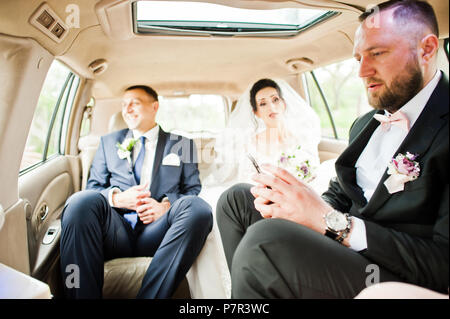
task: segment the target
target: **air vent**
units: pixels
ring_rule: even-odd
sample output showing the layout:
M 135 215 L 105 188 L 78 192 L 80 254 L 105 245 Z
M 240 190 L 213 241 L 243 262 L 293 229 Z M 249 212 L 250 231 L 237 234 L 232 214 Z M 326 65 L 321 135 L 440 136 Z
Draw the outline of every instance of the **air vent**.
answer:
M 68 28 L 59 16 L 44 2 L 34 13 L 31 17 L 29 21 L 32 25 L 41 31 L 53 40 L 58 43 L 59 43 L 64 39 L 68 32 Z

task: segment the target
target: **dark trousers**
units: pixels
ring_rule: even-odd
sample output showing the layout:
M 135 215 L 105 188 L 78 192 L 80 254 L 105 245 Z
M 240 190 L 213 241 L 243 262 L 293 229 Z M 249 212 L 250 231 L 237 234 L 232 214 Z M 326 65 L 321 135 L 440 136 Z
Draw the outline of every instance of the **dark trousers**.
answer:
M 216 215 L 227 261 L 231 273 L 233 298 L 352 298 L 369 285 L 377 282 L 388 281 L 402 281 L 398 277 L 385 270 L 351 249 L 344 246 L 327 237 L 299 224 L 281 219 L 263 219 L 258 211 L 254 207 L 254 198 L 249 190 L 252 185 L 244 184 L 237 184 L 224 192 L 218 200 Z
M 121 257 L 148 256 L 153 258 L 143 280 L 137 298 L 170 298 L 187 273 L 202 248 L 207 236 L 212 228 L 212 218 L 211 207 L 203 200 L 195 196 L 185 196 L 175 201 L 169 211 L 154 222 L 140 228 L 132 229 L 130 225 L 117 210 L 111 207 L 105 197 L 98 192 L 89 190 L 74 194 L 67 202 L 63 212 L 62 221 L 61 246 L 61 264 L 64 283 L 70 274 L 66 271 L 70 265 L 76 265 L 79 269 L 79 288 L 64 285 L 66 297 L 71 298 L 101 298 L 104 275 L 104 262 L 110 259 Z

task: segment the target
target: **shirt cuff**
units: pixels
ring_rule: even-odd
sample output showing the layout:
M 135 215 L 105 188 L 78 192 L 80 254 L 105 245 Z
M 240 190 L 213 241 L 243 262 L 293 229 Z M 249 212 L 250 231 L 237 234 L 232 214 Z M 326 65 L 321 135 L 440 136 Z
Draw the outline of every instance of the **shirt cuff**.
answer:
M 113 194 L 121 192 L 121 190 L 119 188 L 115 187 L 111 189 L 108 194 L 108 201 L 110 206 L 113 207 L 114 207 L 112 199 L 112 196 Z
M 367 249 L 367 244 L 366 229 L 364 221 L 358 218 L 354 217 L 352 217 L 353 225 L 351 235 L 349 239 L 349 244 L 351 249 L 358 252 Z

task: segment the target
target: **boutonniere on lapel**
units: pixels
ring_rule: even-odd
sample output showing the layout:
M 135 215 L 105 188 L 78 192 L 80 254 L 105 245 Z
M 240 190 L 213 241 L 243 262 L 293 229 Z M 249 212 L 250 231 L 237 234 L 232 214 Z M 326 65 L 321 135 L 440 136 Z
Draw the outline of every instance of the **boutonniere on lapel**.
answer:
M 118 147 L 117 153 L 120 159 L 127 159 L 127 160 L 130 166 L 131 164 L 131 152 L 134 146 L 137 142 L 140 139 L 127 138 L 121 143 L 117 142 L 116 146 Z
M 404 190 L 404 184 L 410 181 L 412 181 L 418 178 L 420 174 L 420 167 L 418 162 L 414 161 L 418 155 L 414 155 L 408 152 L 405 154 L 407 155 L 399 154 L 394 158 L 391 161 L 388 165 L 388 169 L 387 174 L 391 175 L 384 183 L 384 184 L 391 195 L 392 194 Z

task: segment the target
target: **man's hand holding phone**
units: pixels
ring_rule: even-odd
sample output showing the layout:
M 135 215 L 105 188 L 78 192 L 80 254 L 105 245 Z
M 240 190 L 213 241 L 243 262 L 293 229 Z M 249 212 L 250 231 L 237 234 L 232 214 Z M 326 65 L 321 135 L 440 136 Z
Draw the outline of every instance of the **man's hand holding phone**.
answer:
M 258 174 L 263 174 L 262 170 L 261 170 L 259 165 L 255 159 L 251 154 L 248 154 L 248 157 L 252 163 L 256 170 Z M 256 200 L 257 200 L 264 204 L 266 205 L 270 205 L 274 203 L 270 201 L 262 198 L 261 198 L 258 200 L 258 198 L 259 197 L 255 196 Z M 261 187 L 265 187 L 269 189 L 271 189 L 271 187 L 266 185 L 261 185 Z
M 326 227 L 323 215 L 332 209 L 330 205 L 323 200 L 313 189 L 306 184 L 300 181 L 284 169 L 268 164 L 264 164 L 260 166 L 265 170 L 260 173 L 253 176 L 253 180 L 259 184 L 249 189 L 255 198 L 254 205 L 264 218 L 280 218 L 289 220 L 305 226 L 314 230 L 320 233 L 324 233 Z

